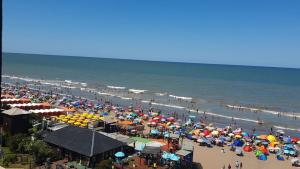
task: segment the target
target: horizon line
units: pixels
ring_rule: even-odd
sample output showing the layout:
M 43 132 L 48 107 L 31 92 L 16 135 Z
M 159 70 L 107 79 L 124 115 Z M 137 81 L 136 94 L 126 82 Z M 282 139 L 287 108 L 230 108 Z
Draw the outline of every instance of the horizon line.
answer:
M 124 60 L 135 61 L 154 62 L 159 62 L 172 63 L 191 64 L 201 64 L 227 66 L 234 66 L 251 67 L 270 68 L 290 69 L 295 69 L 299 70 L 300 68 L 300 67 L 287 67 L 281 66 L 283 67 L 277 66 L 272 66 L 254 65 L 235 64 L 213 63 L 196 62 L 192 62 L 186 61 L 187 62 L 181 61 L 176 61 L 158 60 L 154 60 L 144 59 L 146 60 L 140 59 L 121 58 L 97 57 L 93 56 L 68 55 L 56 54 L 33 53 L 28 53 L 18 52 L 2 51 L 2 53 L 20 54 L 24 54 L 41 55 L 60 56 L 73 57 L 92 58 L 107 59 Z

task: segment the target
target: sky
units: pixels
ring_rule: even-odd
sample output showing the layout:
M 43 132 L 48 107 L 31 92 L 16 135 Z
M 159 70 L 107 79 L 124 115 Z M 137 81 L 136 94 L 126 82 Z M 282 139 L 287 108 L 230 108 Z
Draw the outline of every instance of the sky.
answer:
M 294 0 L 200 0 L 66 0 L 3 0 L 3 48 L 5 52 L 51 54 L 63 55 L 97 57 L 148 60 L 224 64 L 287 67 L 300 68 L 300 0 Z

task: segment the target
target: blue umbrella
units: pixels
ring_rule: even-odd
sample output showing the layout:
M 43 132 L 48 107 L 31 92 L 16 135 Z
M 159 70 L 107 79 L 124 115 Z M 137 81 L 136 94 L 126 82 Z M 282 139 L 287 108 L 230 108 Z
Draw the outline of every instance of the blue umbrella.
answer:
M 170 160 L 174 161 L 178 161 L 180 158 L 180 157 L 174 154 L 172 154 L 168 157 L 170 157 Z
M 280 155 L 277 155 L 277 160 L 282 161 L 284 161 L 284 157 Z
M 167 160 L 168 159 L 170 158 L 170 153 L 164 152 L 162 156 L 162 158 Z
M 122 152 L 118 152 L 114 154 L 116 155 L 115 156 L 119 158 L 124 157 L 126 155 Z
M 155 135 L 159 134 L 159 131 L 155 129 L 153 129 L 152 131 L 151 129 L 151 134 Z
M 261 154 L 258 158 L 259 160 L 266 161 L 267 160 L 267 156 L 265 154 Z

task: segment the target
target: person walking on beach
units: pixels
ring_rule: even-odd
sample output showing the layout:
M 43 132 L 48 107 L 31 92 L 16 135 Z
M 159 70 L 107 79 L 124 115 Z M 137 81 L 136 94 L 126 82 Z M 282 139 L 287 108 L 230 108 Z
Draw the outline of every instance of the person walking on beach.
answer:
M 240 165 L 240 169 L 242 169 L 243 165 L 241 161 L 239 167 Z
M 231 165 L 229 163 L 228 168 L 229 169 L 231 169 Z
M 235 165 L 236 169 L 240 168 L 239 167 L 239 162 L 237 161 L 236 160 Z

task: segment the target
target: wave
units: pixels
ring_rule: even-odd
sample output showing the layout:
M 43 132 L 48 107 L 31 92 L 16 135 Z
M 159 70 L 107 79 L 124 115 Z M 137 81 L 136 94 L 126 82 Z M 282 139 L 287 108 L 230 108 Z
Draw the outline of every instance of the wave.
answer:
M 132 98 L 126 97 L 122 97 L 120 96 L 118 97 L 124 100 L 132 100 Z
M 191 100 L 194 98 L 190 97 L 186 97 L 173 95 L 170 95 L 168 96 L 176 99 L 187 100 Z
M 282 112 L 270 110 L 255 108 L 248 107 L 244 106 L 230 105 L 226 105 L 226 107 L 236 109 L 249 110 L 253 112 L 259 112 L 266 113 L 274 115 L 278 115 L 282 116 L 296 118 L 294 117 L 299 118 L 300 118 L 300 115 L 296 115 L 296 114 L 300 114 L 300 113 L 284 112 Z
M 153 102 L 150 104 L 155 105 L 167 107 L 180 109 L 184 109 L 185 107 L 174 105 L 165 104 Z
M 107 88 L 116 89 L 125 89 L 126 87 L 112 86 L 108 85 Z
M 168 93 L 155 93 L 155 95 L 160 96 L 164 96 Z
M 146 92 L 148 90 L 135 89 L 129 89 L 128 91 L 132 93 L 139 94 Z

